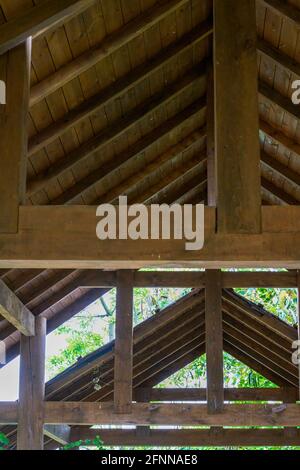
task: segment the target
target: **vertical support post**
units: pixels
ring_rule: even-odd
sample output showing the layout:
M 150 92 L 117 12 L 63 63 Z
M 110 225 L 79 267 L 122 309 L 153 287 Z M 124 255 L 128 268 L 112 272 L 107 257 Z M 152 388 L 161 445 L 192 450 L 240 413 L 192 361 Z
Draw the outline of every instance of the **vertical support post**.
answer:
M 5 92 L 5 104 L 0 104 L 0 185 L 1 189 L 0 196 L 0 233 L 16 233 L 18 229 L 19 206 L 25 202 L 26 186 L 26 171 L 28 136 L 28 120 L 29 98 L 31 53 L 31 38 L 27 41 L 15 48 L 0 57 L 0 78 L 2 85 L 2 91 Z
M 44 403 L 45 391 L 45 358 L 46 336 L 46 319 L 41 317 L 37 317 L 35 329 L 36 335 L 32 337 L 27 337 L 21 334 L 20 357 L 20 371 L 19 394 L 18 428 L 17 432 L 17 446 L 18 450 L 43 450 Z
M 220 270 L 206 270 L 205 305 L 206 344 L 207 378 L 207 404 L 209 413 L 218 413 L 223 410 L 224 402 L 223 371 L 223 337 L 222 314 L 222 274 Z
M 297 304 L 298 310 L 298 339 L 300 342 L 300 270 L 298 270 L 297 273 L 297 277 L 298 291 L 297 289 L 298 300 Z M 300 401 L 300 362 L 299 364 L 299 393 L 298 395 Z
M 132 402 L 133 370 L 133 271 L 127 270 L 122 270 L 117 273 L 117 288 L 116 311 L 116 327 L 115 350 L 114 377 L 114 404 L 116 413 L 126 413 L 131 412 Z
M 217 182 L 216 174 L 215 155 L 215 126 L 214 99 L 214 73 L 213 64 L 209 63 L 207 67 L 207 192 L 208 198 L 207 202 L 209 206 L 215 207 L 217 200 L 217 190 L 216 186 Z
M 214 0 L 214 55 L 215 77 L 215 124 L 216 146 L 217 184 L 217 230 L 221 233 L 246 233 L 253 234 L 261 232 L 261 192 L 259 126 L 257 64 L 256 35 L 256 7 L 255 0 Z

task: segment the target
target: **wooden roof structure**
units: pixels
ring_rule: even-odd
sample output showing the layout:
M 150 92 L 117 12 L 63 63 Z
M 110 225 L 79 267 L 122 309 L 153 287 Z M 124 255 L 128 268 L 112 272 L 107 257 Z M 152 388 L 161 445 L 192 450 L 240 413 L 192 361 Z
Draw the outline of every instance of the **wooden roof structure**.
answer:
M 194 347 L 197 353 L 206 350 L 209 370 L 216 372 L 209 381 L 208 410 L 217 427 L 224 405 L 221 355 L 223 347 L 264 375 L 275 377 L 277 385 L 297 387 L 297 374 L 292 363 L 287 364 L 288 345 L 285 355 L 270 373 L 266 352 L 261 363 L 261 344 L 250 333 L 252 326 L 242 324 L 241 332 L 250 334 L 247 345 L 236 336 L 234 346 L 227 340 L 240 318 L 236 318 L 225 328 L 227 313 L 222 310 L 234 295 L 225 289 L 241 286 L 299 287 L 300 251 L 300 108 L 292 103 L 293 82 L 300 77 L 299 40 L 300 0 L 231 0 L 26 0 L 0 0 L 0 79 L 6 83 L 6 105 L 0 104 L 0 269 L 0 340 L 6 345 L 7 361 L 15 358 L 22 349 L 26 364 L 26 349 L 32 341 L 43 358 L 43 337 L 75 315 L 114 286 L 120 293 L 119 303 L 129 310 L 133 285 L 198 288 L 198 302 L 204 294 L 211 299 L 206 304 L 211 349 L 203 342 Z M 95 236 L 95 206 L 102 203 L 117 203 L 119 195 L 127 195 L 129 203 L 205 204 L 205 246 L 200 252 L 187 252 L 179 240 L 100 242 Z M 119 322 L 128 335 L 118 339 L 118 346 L 123 352 L 114 371 L 120 400 L 114 395 L 115 405 L 121 417 L 131 409 L 130 381 L 122 388 L 120 370 L 128 371 L 132 362 L 130 327 Z M 19 448 L 41 448 L 42 434 L 30 420 L 41 412 L 36 409 L 21 416 Z M 147 275 L 133 270 L 151 265 L 202 267 L 208 271 Z M 219 270 L 225 267 L 272 267 L 290 269 L 283 273 L 266 273 L 224 274 Z M 14 406 L 3 411 L 0 403 L 0 422 L 9 422 Z M 174 441 L 193 444 L 198 438 L 187 434 Z M 59 411 L 51 410 L 52 424 L 74 424 L 58 420 Z M 294 412 L 300 427 L 300 412 L 289 411 L 296 398 L 286 412 L 288 425 Z M 28 442 L 25 429 L 34 426 L 35 441 Z M 287 435 L 278 433 L 278 442 L 290 442 Z M 129 442 L 142 442 L 138 436 L 128 433 Z M 288 341 L 298 338 L 296 332 L 289 329 Z M 235 435 L 219 441 L 237 443 Z M 113 442 L 124 442 L 122 436 L 111 436 Z M 41 387 L 37 386 L 37 403 L 41 402 Z M 244 442 L 255 442 L 246 432 Z M 44 380 L 39 366 L 38 383 Z M 209 442 L 211 436 L 202 436 L 204 442 Z M 262 441 L 270 439 L 262 433 Z M 234 297 L 234 303 L 244 302 Z

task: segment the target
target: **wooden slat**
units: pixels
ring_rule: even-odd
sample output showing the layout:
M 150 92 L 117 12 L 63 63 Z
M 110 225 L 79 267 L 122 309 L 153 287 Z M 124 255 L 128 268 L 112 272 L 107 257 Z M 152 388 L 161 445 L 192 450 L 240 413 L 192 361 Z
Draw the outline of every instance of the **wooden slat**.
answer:
M 261 38 L 258 38 L 257 45 L 258 51 L 274 63 L 278 65 L 284 69 L 288 72 L 291 72 L 296 75 L 300 76 L 300 64 L 289 56 L 283 53 L 273 46 L 266 41 Z
M 79 13 L 86 9 L 92 4 L 94 0 L 45 0 L 44 2 L 40 3 L 33 8 L 26 11 L 22 16 L 18 16 L 0 26 L 0 55 L 15 47 L 32 36 L 37 36 L 46 32 L 49 28 L 58 26 L 69 17 Z
M 69 402 L 45 402 L 45 422 L 53 424 L 68 424 L 93 425 L 97 424 L 108 425 L 140 425 L 195 426 L 199 425 L 212 426 L 285 426 L 298 427 L 300 422 L 300 408 L 299 404 L 261 405 L 254 404 L 232 405 L 224 405 L 224 412 L 217 414 L 209 414 L 206 405 L 192 404 L 148 404 L 132 403 L 132 413 L 126 414 L 115 414 L 113 403 Z
M 0 193 L 0 232 L 11 233 L 16 233 L 18 229 L 18 225 L 19 205 L 25 201 L 27 148 L 27 117 L 29 101 L 29 92 L 31 49 L 31 40 L 28 40 L 13 50 L 4 55 L 0 56 L 0 79 L 6 83 L 6 105 L 0 105 L 0 148 L 1 160 L 0 183 L 1 190 Z
M 116 413 L 126 413 L 130 412 L 132 404 L 133 372 L 133 286 L 132 282 L 133 278 L 133 272 L 125 270 L 117 272 L 117 286 L 116 309 L 116 324 L 115 347 L 114 372 L 114 408 Z
M 76 441 L 82 439 L 93 439 L 100 434 L 103 441 L 106 446 L 139 446 L 162 447 L 235 447 L 250 447 L 300 446 L 300 431 L 292 428 L 295 432 L 287 437 L 283 429 L 223 429 L 217 433 L 212 430 L 205 430 L 187 429 L 177 430 L 163 429 L 159 430 L 155 429 L 151 429 L 148 435 L 142 435 L 134 430 L 101 430 L 89 428 L 83 427 L 76 427 L 72 433 L 72 441 Z
M 23 336 L 21 338 L 20 369 L 19 403 L 18 422 L 18 433 L 17 444 L 18 450 L 43 450 L 44 403 L 45 389 L 45 359 L 46 337 L 46 319 L 39 316 L 36 320 L 36 336 L 31 338 Z
M 260 0 L 267 8 L 271 10 L 275 13 L 292 22 L 297 26 L 299 26 L 300 22 L 300 12 L 298 8 L 287 2 L 283 2 L 282 0 Z
M 68 82 L 98 63 L 99 61 L 104 59 L 130 41 L 142 34 L 148 29 L 156 23 L 160 21 L 185 3 L 188 0 L 159 0 L 154 6 L 126 24 L 119 30 L 109 35 L 97 46 L 85 52 L 75 59 L 63 66 L 56 72 L 33 87 L 31 91 L 31 103 L 32 105 L 39 101 L 63 86 Z
M 182 54 L 187 50 L 212 33 L 212 25 L 211 21 L 206 21 L 201 25 L 185 35 L 177 41 L 161 51 L 155 57 L 139 66 L 127 75 L 121 78 L 106 88 L 98 94 L 89 99 L 70 111 L 59 120 L 40 132 L 30 139 L 28 153 L 31 155 L 47 145 L 60 135 L 83 120 L 104 107 L 110 104 L 124 94 L 133 87 L 139 84 L 148 77 L 151 76 L 169 62 L 176 56 Z
M 224 392 L 223 383 L 224 379 L 223 372 L 223 338 L 222 315 L 222 276 L 220 270 L 206 270 L 205 284 L 205 320 L 206 342 L 207 384 L 207 398 L 208 412 L 213 414 L 222 412 L 224 404 Z
M 28 181 L 27 196 L 31 196 L 55 179 L 80 162 L 84 163 L 88 157 L 98 150 L 99 151 L 125 132 L 133 128 L 139 120 L 144 119 L 165 104 L 165 105 L 203 78 L 205 69 L 205 64 L 196 70 L 190 72 L 172 86 L 168 87 L 163 93 L 159 93 L 149 99 L 140 107 L 134 109 L 124 117 L 120 119 L 111 126 L 103 130 L 100 134 L 95 136 L 70 153 L 63 159 L 59 160 L 53 164 L 46 170 L 38 174 L 35 178 Z
M 261 210 L 259 155 L 259 135 L 257 89 L 257 64 L 255 0 L 249 0 L 241 2 L 234 0 L 215 0 L 215 71 L 216 149 L 217 155 L 218 231 L 230 233 L 259 233 L 261 229 Z
M 19 299 L 6 285 L 1 279 L 0 282 L 0 315 L 8 321 L 24 335 L 29 336 L 35 336 L 35 320 L 33 315 L 25 306 Z

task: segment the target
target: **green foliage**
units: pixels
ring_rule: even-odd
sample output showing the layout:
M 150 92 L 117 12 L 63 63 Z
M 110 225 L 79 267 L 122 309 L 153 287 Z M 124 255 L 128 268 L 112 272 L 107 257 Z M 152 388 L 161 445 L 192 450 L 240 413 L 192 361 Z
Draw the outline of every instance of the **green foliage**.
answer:
M 95 448 L 98 450 L 102 450 L 104 449 L 102 440 L 101 440 L 99 436 L 96 436 L 96 438 L 91 440 L 89 439 L 76 441 L 68 444 L 63 447 L 62 450 L 66 450 L 68 451 L 82 448 L 85 449 Z
M 243 289 L 239 288 L 234 290 L 239 294 L 251 301 L 263 307 L 270 312 L 290 324 L 293 325 L 297 324 L 297 289 L 283 289 L 275 288 L 277 289 L 265 288 L 253 288 Z
M 79 359 L 92 352 L 103 345 L 103 339 L 100 334 L 94 332 L 94 320 L 89 314 L 85 317 L 79 318 L 74 327 L 67 324 L 58 328 L 57 333 L 59 335 L 67 335 L 67 347 L 58 354 L 53 356 L 48 360 L 47 367 L 50 377 L 53 377 L 75 363 Z
M 0 432 L 0 451 L 7 450 L 9 445 L 9 440 L 4 434 Z

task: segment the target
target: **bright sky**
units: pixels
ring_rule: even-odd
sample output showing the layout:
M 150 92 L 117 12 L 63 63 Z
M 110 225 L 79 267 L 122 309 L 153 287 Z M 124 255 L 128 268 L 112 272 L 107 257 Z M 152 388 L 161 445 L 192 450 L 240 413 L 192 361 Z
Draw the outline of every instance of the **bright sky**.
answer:
M 19 357 L 0 370 L 0 401 L 13 401 L 18 399 L 19 364 Z M 66 335 L 58 335 L 53 332 L 47 336 L 46 351 L 46 360 L 52 356 L 59 353 L 63 349 L 66 347 Z M 83 311 L 81 315 L 85 314 L 98 315 L 104 313 L 102 308 L 98 301 Z M 98 331 L 104 327 L 104 322 L 95 322 L 95 330 Z M 46 375 L 46 381 L 49 379 Z M 73 322 L 74 320 L 69 321 Z

